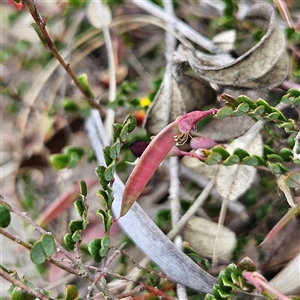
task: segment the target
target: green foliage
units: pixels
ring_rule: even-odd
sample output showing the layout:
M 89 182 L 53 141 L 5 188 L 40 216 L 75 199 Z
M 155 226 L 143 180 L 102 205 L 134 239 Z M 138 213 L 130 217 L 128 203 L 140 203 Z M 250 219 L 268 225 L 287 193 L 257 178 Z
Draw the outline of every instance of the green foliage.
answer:
M 113 198 L 113 193 L 110 184 L 112 184 L 114 180 L 114 175 L 116 171 L 116 165 L 118 161 L 121 148 L 128 139 L 128 134 L 134 130 L 136 126 L 136 119 L 132 115 L 128 115 L 122 124 L 114 124 L 113 129 L 113 141 L 112 145 L 104 148 L 103 151 L 106 166 L 98 166 L 95 171 L 99 179 L 103 189 L 96 194 L 100 196 L 105 206 L 105 209 L 100 209 L 96 212 L 101 216 L 104 226 L 105 232 L 108 236 L 113 220 L 111 209 Z
M 78 292 L 78 287 L 75 285 L 71 284 L 66 286 L 66 291 L 64 300 L 74 300 L 78 299 L 79 291 Z
M 300 105 L 300 91 L 297 89 L 291 89 L 282 97 L 281 102 L 287 105 Z
M 59 154 L 54 154 L 50 156 L 50 162 L 55 169 L 60 170 L 65 168 L 69 168 L 73 169 L 77 166 L 81 159 L 85 154 L 85 150 L 83 148 L 75 146 L 68 146 L 63 149 L 63 153 Z
M 136 98 L 129 100 L 130 95 L 137 90 L 137 83 L 133 81 L 131 82 L 126 80 L 122 82 L 115 99 L 114 101 L 108 104 L 108 107 L 115 109 L 118 107 L 123 106 L 134 109 L 139 107 L 139 101 L 135 101 Z
M 286 132 L 296 131 L 298 129 L 290 119 L 288 122 L 282 112 L 277 109 L 273 107 L 263 99 L 259 99 L 255 102 L 249 98 L 243 95 L 236 98 L 236 99 L 226 94 L 222 94 L 221 99 L 227 102 L 227 106 L 220 109 L 214 117 L 218 119 L 229 117 L 238 116 L 243 114 L 247 114 L 249 116 L 256 118 L 261 118 L 267 121 L 271 121 L 275 123 L 279 127 L 285 123 L 290 125 Z M 289 126 L 285 125 L 285 129 Z
M 30 252 L 30 257 L 33 263 L 37 264 L 41 264 L 45 262 L 46 261 L 48 257 L 50 257 L 54 254 L 55 250 L 55 244 L 54 240 L 52 236 L 47 234 L 44 234 L 39 240 L 34 243 Z
M 78 80 L 85 90 L 90 99 L 94 99 L 94 95 L 91 89 L 88 81 L 88 77 L 87 74 L 82 74 L 78 76 Z
M 72 98 L 66 97 L 62 99 L 62 107 L 67 114 L 74 114 L 84 118 L 87 117 L 90 112 L 90 107 L 85 103 L 87 102 L 79 103 L 79 104 L 75 102 Z
M 69 224 L 69 233 L 66 233 L 63 238 L 64 242 L 64 247 L 68 250 L 70 251 L 74 249 L 76 243 L 80 243 L 81 241 L 82 235 L 88 224 L 89 223 L 87 217 L 88 210 L 88 206 L 86 202 L 87 189 L 87 185 L 84 181 L 80 181 L 80 192 L 79 197 L 76 201 L 75 199 L 74 205 L 78 213 L 81 218 L 80 220 L 72 220 Z
M 251 271 L 251 272 L 256 270 L 254 263 L 250 259 L 246 257 L 237 265 L 232 263 L 228 265 L 226 269 L 222 270 L 219 274 L 218 279 L 218 283 L 213 286 L 213 294 L 208 294 L 205 296 L 205 300 L 211 300 L 234 299 L 239 299 L 238 296 L 237 291 L 242 290 L 251 292 L 254 288 L 246 282 L 242 275 L 242 271 Z
M 0 203 L 0 226 L 1 228 L 5 228 L 9 226 L 11 220 L 10 211 L 6 204 L 5 206 L 4 204 Z
M 101 262 L 101 261 L 107 254 L 110 248 L 110 240 L 109 236 L 105 236 L 103 239 L 97 238 L 91 241 L 88 245 L 88 250 L 93 259 L 97 262 Z

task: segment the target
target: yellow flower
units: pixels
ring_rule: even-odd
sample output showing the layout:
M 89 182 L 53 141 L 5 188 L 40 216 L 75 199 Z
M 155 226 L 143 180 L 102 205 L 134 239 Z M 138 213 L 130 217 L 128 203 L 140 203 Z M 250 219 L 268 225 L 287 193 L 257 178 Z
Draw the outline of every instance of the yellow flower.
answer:
M 147 107 L 148 106 L 149 107 L 151 103 L 150 99 L 147 97 L 142 97 L 140 100 L 140 105 L 143 107 Z

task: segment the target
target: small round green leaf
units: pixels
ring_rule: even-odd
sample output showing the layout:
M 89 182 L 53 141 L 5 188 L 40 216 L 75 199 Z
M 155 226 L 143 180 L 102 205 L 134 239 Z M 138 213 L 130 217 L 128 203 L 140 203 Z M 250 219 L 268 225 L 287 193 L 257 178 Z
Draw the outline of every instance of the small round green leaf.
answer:
M 109 181 L 107 181 L 104 177 L 104 173 L 106 169 L 104 166 L 98 166 L 95 170 L 98 177 L 103 188 L 104 189 L 106 190 L 109 183 Z
M 77 153 L 73 152 L 69 154 L 69 161 L 68 168 L 73 169 L 77 166 L 80 160 L 80 158 Z
M 101 239 L 97 238 L 93 240 L 88 244 L 88 250 L 93 259 L 97 262 L 101 262 L 102 258 L 99 253 L 101 248 Z
M 237 108 L 236 110 L 241 112 L 245 113 L 249 111 L 250 107 L 248 103 L 241 103 Z
M 263 99 L 259 99 L 254 103 L 259 106 L 263 106 L 265 108 L 264 110 L 265 112 L 270 114 L 271 112 L 272 114 L 272 109 L 270 105 L 264 100 Z
M 84 196 L 85 198 L 87 195 L 87 186 L 85 181 L 80 181 L 80 194 Z
M 66 235 L 65 233 L 64 240 L 65 248 L 70 251 L 72 251 L 74 249 L 75 243 L 72 238 L 72 234 L 71 233 L 67 233 Z
M 9 226 L 11 219 L 10 212 L 9 208 L 5 205 L 4 204 L 0 204 L 0 226 L 1 228 L 5 228 Z
M 213 152 L 206 158 L 206 161 L 205 159 L 206 164 L 210 165 L 214 165 L 217 164 L 222 161 L 222 157 L 221 154 Z
M 110 148 L 110 155 L 111 159 L 115 160 L 120 153 L 121 147 L 120 142 L 118 141 L 114 143 Z
M 82 236 L 82 230 L 76 230 L 72 235 L 72 240 L 76 243 L 80 241 Z
M 72 153 L 76 153 L 79 157 L 81 157 L 85 154 L 85 150 L 83 148 L 75 146 L 69 146 L 64 148 L 63 153 L 69 155 Z
M 79 294 L 78 287 L 75 285 L 70 284 L 66 286 L 66 294 L 64 300 L 76 300 L 78 298 Z
M 82 230 L 83 228 L 83 221 L 81 220 L 72 220 L 69 225 L 70 232 L 73 234 L 74 232 L 78 230 Z
M 110 240 L 109 236 L 105 236 L 101 241 L 101 248 L 99 254 L 100 256 L 104 257 L 108 252 L 110 248 Z
M 70 113 L 78 113 L 80 110 L 80 108 L 77 103 L 74 102 L 73 99 L 68 98 L 64 98 L 62 102 L 63 109 L 67 112 Z
M 85 90 L 87 94 L 90 97 L 88 98 L 94 99 L 94 95 L 90 87 L 88 82 L 88 78 L 87 74 L 80 74 L 82 75 L 78 76 L 78 80 L 82 86 Z
M 220 146 L 216 146 L 211 149 L 212 152 L 219 153 L 221 155 L 222 159 L 223 160 L 227 159 L 230 155 L 230 154 L 227 150 Z
M 103 148 L 104 160 L 105 158 L 106 165 L 110 165 L 113 161 L 113 160 L 110 155 L 111 147 L 109 146 L 107 146 Z
M 126 142 L 128 135 L 128 124 L 125 124 L 122 128 L 121 133 L 120 131 L 120 135 L 119 137 L 121 142 L 124 142 L 122 143 Z
M 224 107 L 220 109 L 219 109 L 217 113 L 214 116 L 214 118 L 220 119 L 228 117 L 232 115 L 233 111 L 234 110 L 230 107 Z
M 63 154 L 54 154 L 50 156 L 50 162 L 55 169 L 60 170 L 64 168 L 68 167 L 69 163 L 70 163 L 70 159 L 69 155 Z
M 249 157 L 245 157 L 242 161 L 243 164 L 245 165 L 252 166 L 256 166 L 258 165 L 258 161 L 255 157 L 251 156 L 247 156 Z
M 46 260 L 46 254 L 45 254 L 43 249 L 42 242 L 41 240 L 37 240 L 39 241 L 35 242 L 30 251 L 30 257 L 33 263 L 37 264 L 41 264 L 45 262 Z
M 248 105 L 251 109 L 255 109 L 257 106 L 254 101 L 251 100 L 251 99 L 244 95 L 240 95 L 239 97 L 238 95 L 237 101 L 242 104 L 248 104 Z
M 35 300 L 36 298 L 35 296 L 31 295 L 24 291 L 19 287 L 15 286 L 12 292 L 11 297 L 12 300 Z
M 231 116 L 234 117 L 241 116 L 245 114 L 244 112 L 238 110 L 234 110 Z
M 250 154 L 246 151 L 244 149 L 238 148 L 234 150 L 234 154 L 238 156 L 239 157 L 241 161 L 246 157 L 250 156 Z
M 279 153 L 280 156 L 284 161 L 289 162 L 293 160 L 293 155 L 292 150 L 291 150 L 287 148 L 282 148 Z
M 269 120 L 277 120 L 279 118 L 280 114 L 276 112 L 273 112 L 269 114 L 265 117 Z
M 287 172 L 287 169 L 282 165 L 279 163 L 271 163 L 268 161 L 267 160 L 266 165 L 266 166 L 273 172 L 277 174 L 281 174 L 282 173 Z
M 101 245 L 102 247 L 106 247 L 106 248 L 110 246 L 110 237 L 109 236 L 105 236 L 101 241 Z
M 74 205 L 79 215 L 82 217 L 85 211 L 86 211 L 86 206 L 85 208 L 84 201 L 81 199 L 77 199 L 74 203 Z
M 122 125 L 118 123 L 115 123 L 113 126 L 113 139 L 115 143 L 119 138 L 122 128 Z
M 232 155 L 230 156 L 225 160 L 223 161 L 223 165 L 226 166 L 230 166 L 235 164 L 239 162 L 240 162 L 240 160 L 238 156 L 236 155 Z
M 271 155 L 267 155 L 267 158 L 271 160 L 275 160 L 276 161 L 281 162 L 284 160 L 281 158 L 282 157 L 276 154 L 269 154 Z
M 104 172 L 104 179 L 107 181 L 111 181 L 113 179 L 116 169 L 116 167 L 114 163 L 112 163 L 112 164 L 108 166 Z
M 261 166 L 265 165 L 265 161 L 264 160 L 261 156 L 257 155 L 253 155 L 252 158 L 253 156 L 256 160 L 257 159 L 259 167 L 260 166 Z
M 41 239 L 43 250 L 46 255 L 46 256 L 51 257 L 54 253 L 56 249 L 54 239 L 51 235 L 45 234 L 44 234 Z
M 100 196 L 102 199 L 104 203 L 108 203 L 108 196 L 106 192 L 107 191 L 100 190 L 97 192 L 97 196 Z
M 102 247 L 99 252 L 99 256 L 103 257 L 101 258 L 105 257 L 109 250 L 109 247 Z
M 259 106 L 253 111 L 255 113 L 253 114 L 259 115 L 264 113 L 265 111 L 265 107 L 261 105 Z
M 135 128 L 137 124 L 136 118 L 132 115 L 129 114 L 123 123 L 123 126 L 126 125 L 128 126 L 128 133 L 132 132 Z

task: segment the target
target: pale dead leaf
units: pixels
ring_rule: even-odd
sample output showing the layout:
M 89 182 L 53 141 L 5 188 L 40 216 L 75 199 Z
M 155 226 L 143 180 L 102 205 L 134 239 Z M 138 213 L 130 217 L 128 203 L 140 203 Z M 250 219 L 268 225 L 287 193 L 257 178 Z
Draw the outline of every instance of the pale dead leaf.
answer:
M 256 174 L 256 168 L 251 166 L 242 165 L 238 165 L 226 166 L 220 165 L 216 174 L 216 180 L 215 182 L 217 190 L 221 197 L 228 200 L 234 201 L 241 195 L 246 192 L 251 185 L 255 178 Z M 229 153 L 233 153 L 235 149 L 240 148 L 245 150 L 251 155 L 262 155 L 263 147 L 262 137 L 259 132 L 251 130 L 243 136 L 234 140 L 226 149 Z
M 252 7 L 246 17 L 254 21 L 264 28 L 267 28 L 267 32 L 259 42 L 244 54 L 231 62 L 225 62 L 220 58 L 222 54 L 216 55 L 208 55 L 186 48 L 183 50 L 187 60 L 195 72 L 202 78 L 223 86 L 229 86 L 243 88 L 262 88 L 273 87 L 281 83 L 287 75 L 288 69 L 288 63 L 285 50 L 285 36 L 283 31 L 275 19 L 275 12 L 272 6 L 266 3 L 258 3 Z
M 183 234 L 184 238 L 197 253 L 202 256 L 210 258 L 212 257 L 215 240 L 218 232 L 218 224 L 214 222 L 199 217 L 193 216 L 184 228 Z M 220 256 L 223 256 L 231 253 L 234 248 L 236 244 L 236 237 L 234 232 L 222 225 L 219 234 L 219 250 L 218 252 Z
M 277 184 L 279 188 L 284 194 L 288 203 L 291 207 L 295 206 L 296 204 L 292 195 L 290 189 L 285 182 L 285 176 L 281 175 L 277 177 Z
M 111 23 L 112 19 L 111 11 L 109 7 L 106 3 L 102 2 L 103 3 L 92 1 L 90 1 L 88 5 L 87 11 L 87 15 L 88 19 L 92 26 L 99 29 L 103 27 L 103 25 L 107 26 Z M 105 18 L 101 18 L 102 13 L 104 14 Z M 100 5 L 102 5 L 102 12 L 100 11 L 101 7 Z

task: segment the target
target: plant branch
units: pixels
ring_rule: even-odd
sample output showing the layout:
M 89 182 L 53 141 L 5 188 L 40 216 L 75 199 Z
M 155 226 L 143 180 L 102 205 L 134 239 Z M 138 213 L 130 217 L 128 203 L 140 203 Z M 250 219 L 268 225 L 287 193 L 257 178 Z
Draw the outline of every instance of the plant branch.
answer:
M 64 60 L 59 53 L 52 40 L 46 28 L 46 19 L 41 16 L 37 8 L 34 0 L 24 0 L 24 3 L 28 9 L 45 41 L 47 50 L 51 51 L 53 55 L 63 67 L 69 75 L 73 81 L 73 82 L 78 88 L 80 90 L 84 97 L 91 106 L 92 107 L 97 109 L 102 110 L 99 105 L 94 102 L 87 91 L 82 85 L 77 78 L 73 71 L 70 67 L 70 62 Z
M 54 238 L 55 245 L 59 252 L 60 252 L 71 261 L 74 267 L 80 271 L 76 273 L 75 272 L 70 270 L 73 270 L 64 266 L 59 266 L 68 271 L 72 271 L 70 272 L 79 276 L 86 276 L 93 283 L 95 279 L 92 273 L 90 273 L 89 269 L 83 264 L 79 258 L 74 258 L 68 251 L 64 249 L 60 243 L 58 243 Z M 48 234 L 50 233 L 46 231 L 42 228 L 34 221 L 30 218 L 26 212 L 21 212 L 15 208 L 11 206 L 2 199 L 1 198 L 1 202 L 9 207 L 10 211 L 16 214 L 27 222 L 37 231 L 41 234 Z M 97 284 L 97 288 L 101 291 L 101 286 Z M 53 263 L 57 265 L 58 261 L 52 260 Z
M 15 278 L 11 276 L 1 268 L 0 269 L 0 276 L 1 276 L 6 280 L 16 286 L 17 286 L 27 293 L 41 300 L 52 300 L 52 299 L 37 291 L 34 291 L 31 289 L 26 285 Z

